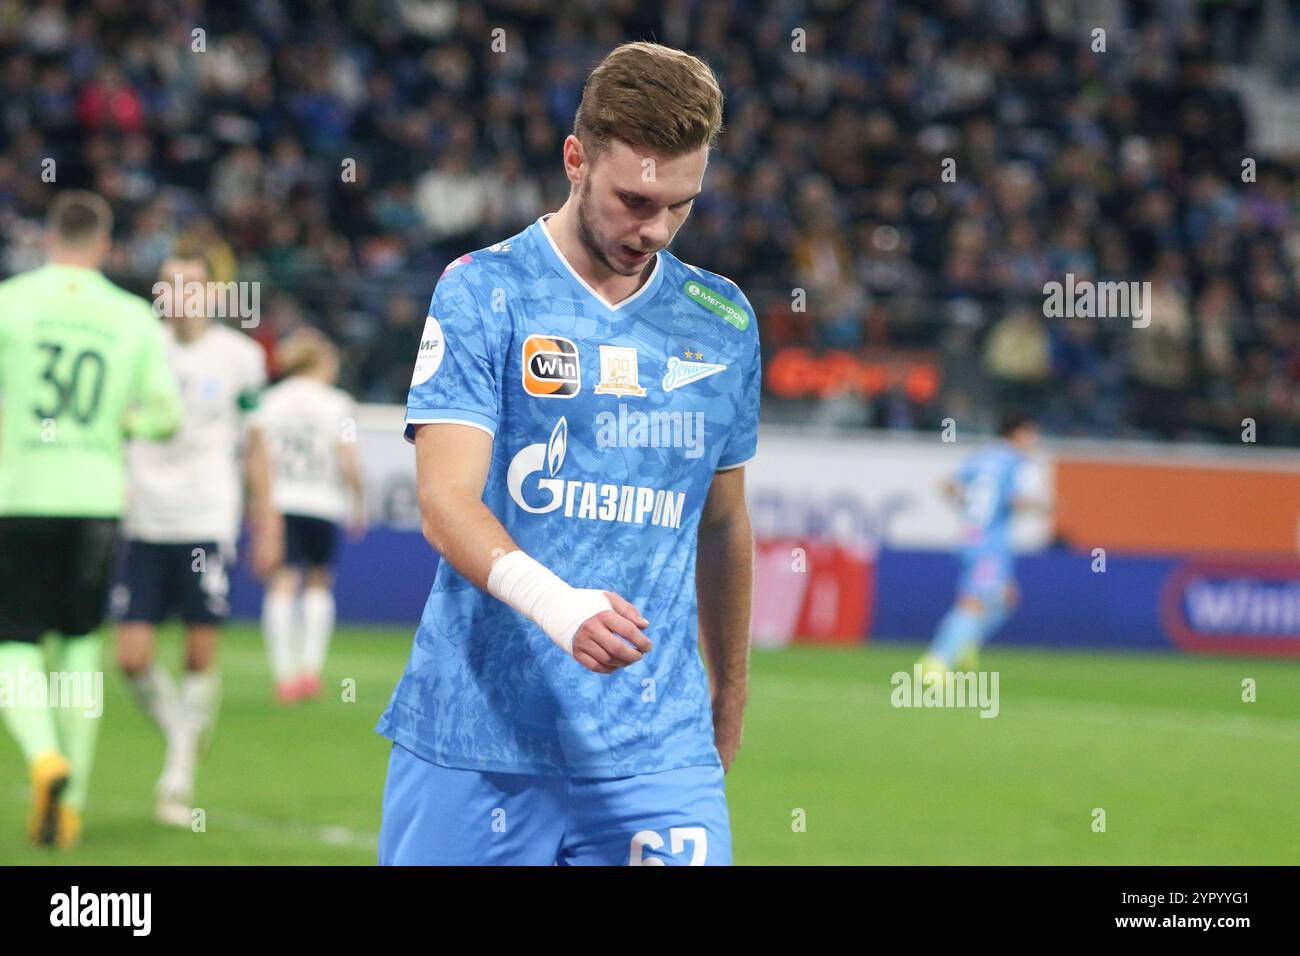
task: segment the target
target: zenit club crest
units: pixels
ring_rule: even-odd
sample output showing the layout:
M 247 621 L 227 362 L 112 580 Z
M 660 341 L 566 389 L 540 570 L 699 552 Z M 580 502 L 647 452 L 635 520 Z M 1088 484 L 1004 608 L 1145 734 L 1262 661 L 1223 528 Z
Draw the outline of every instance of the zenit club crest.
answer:
M 581 384 L 579 354 L 577 345 L 567 338 L 537 334 L 526 337 L 522 349 L 522 379 L 524 390 L 530 395 L 537 397 L 571 398 L 579 392 Z
M 662 381 L 663 391 L 672 391 L 725 370 L 728 366 L 724 364 L 691 361 L 692 358 L 703 358 L 703 354 L 699 352 L 686 351 L 686 360 L 673 356 L 668 357 L 666 365 L 666 373 Z

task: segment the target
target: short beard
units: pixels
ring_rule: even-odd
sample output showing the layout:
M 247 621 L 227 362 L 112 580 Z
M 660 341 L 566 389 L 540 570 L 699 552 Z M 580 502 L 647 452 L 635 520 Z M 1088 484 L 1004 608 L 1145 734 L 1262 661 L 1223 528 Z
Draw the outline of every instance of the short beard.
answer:
M 647 267 L 632 267 L 631 271 L 625 271 L 608 257 L 600 246 L 588 215 L 588 206 L 590 199 L 590 180 L 586 179 L 580 192 L 576 218 L 578 236 L 581 243 L 591 256 L 615 274 L 628 277 L 637 275 Z

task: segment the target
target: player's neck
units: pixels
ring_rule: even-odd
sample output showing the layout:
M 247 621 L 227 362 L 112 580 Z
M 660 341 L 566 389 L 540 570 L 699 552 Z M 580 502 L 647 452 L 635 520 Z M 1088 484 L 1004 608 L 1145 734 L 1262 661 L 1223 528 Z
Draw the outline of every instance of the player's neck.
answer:
M 98 271 L 102 263 L 102 257 L 96 252 L 78 250 L 78 249 L 59 248 L 50 251 L 47 258 L 48 264 Z
M 542 228 L 547 231 L 564 260 L 584 282 L 610 305 L 615 305 L 637 292 L 653 273 L 657 257 L 652 257 L 641 272 L 633 276 L 624 276 L 614 272 L 591 254 L 579 237 L 574 209 L 569 200 L 560 209 L 542 222 Z
M 205 317 L 186 316 L 173 318 L 171 324 L 176 340 L 183 344 L 188 344 L 200 338 L 211 328 L 211 321 Z

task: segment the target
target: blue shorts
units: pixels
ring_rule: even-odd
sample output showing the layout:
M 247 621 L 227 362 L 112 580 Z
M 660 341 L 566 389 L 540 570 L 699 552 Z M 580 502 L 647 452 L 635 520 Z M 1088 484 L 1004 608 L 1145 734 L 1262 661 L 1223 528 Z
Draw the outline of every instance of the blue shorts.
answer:
M 728 865 L 732 862 L 729 819 L 722 766 L 695 766 L 623 778 L 575 778 L 447 768 L 427 762 L 401 746 L 393 744 L 385 789 L 378 861 L 382 865 Z
M 958 588 L 959 597 L 971 596 L 980 599 L 984 604 L 999 603 L 1005 599 L 1006 587 L 1014 581 L 1013 569 L 1014 561 L 1013 555 L 1005 551 L 977 551 L 964 554 Z

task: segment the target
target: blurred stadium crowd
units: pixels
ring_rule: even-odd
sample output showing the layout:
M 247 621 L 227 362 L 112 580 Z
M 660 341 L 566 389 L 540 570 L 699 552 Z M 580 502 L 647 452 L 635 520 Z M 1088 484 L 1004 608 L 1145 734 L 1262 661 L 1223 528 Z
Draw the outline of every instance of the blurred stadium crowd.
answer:
M 1240 440 L 1242 418 L 1256 418 L 1261 444 L 1300 441 L 1300 278 L 1296 162 L 1260 159 L 1255 183 L 1240 179 L 1251 133 L 1241 101 L 1219 78 L 1222 64 L 1240 61 L 1261 29 L 1258 4 L 1107 3 L 1127 28 L 1094 53 L 1085 3 L 961 2 L 667 0 L 656 4 L 381 0 L 293 3 L 282 0 L 0 0 L 0 272 L 8 274 L 39 262 L 39 224 L 52 188 L 40 175 L 53 158 L 59 187 L 94 187 L 114 203 L 119 241 L 109 272 L 119 283 L 146 293 L 164 256 L 182 233 L 205 244 L 219 278 L 263 282 L 258 338 L 268 343 L 304 322 L 320 327 L 345 346 L 344 385 L 364 400 L 403 402 L 426 303 L 440 269 L 455 256 L 511 235 L 568 195 L 559 156 L 588 67 L 623 39 L 650 38 L 691 50 L 714 66 L 728 95 L 726 127 L 692 218 L 672 248 L 679 257 L 734 278 L 747 291 L 764 327 L 768 418 L 896 428 L 934 427 L 945 416 L 987 425 L 1006 401 L 1036 407 L 1054 434 Z M 1153 283 L 1152 326 L 1136 330 L 1128 319 L 1044 319 L 1042 285 L 1065 277 Z M 956 180 L 942 182 L 943 160 L 951 158 Z

